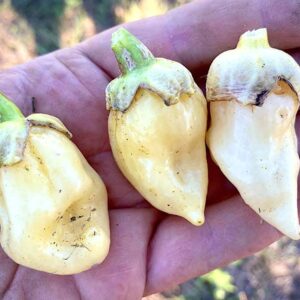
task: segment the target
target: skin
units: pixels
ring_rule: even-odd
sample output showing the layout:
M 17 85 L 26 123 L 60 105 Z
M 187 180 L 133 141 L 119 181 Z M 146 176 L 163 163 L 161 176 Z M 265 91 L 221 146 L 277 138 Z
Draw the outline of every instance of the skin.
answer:
M 117 64 L 110 49 L 111 30 L 102 33 L 73 48 L 61 50 L 34 60 L 26 64 L 0 73 L 0 89 L 18 104 L 26 116 L 32 112 L 32 97 L 35 97 L 35 111 L 51 114 L 60 118 L 73 134 L 75 142 L 107 185 L 109 199 L 112 243 L 110 253 L 103 264 L 79 275 L 62 277 L 39 272 L 18 266 L 10 260 L 0 250 L 0 299 L 54 299 L 58 298 L 73 299 L 140 299 L 144 295 L 168 289 L 177 284 L 260 250 L 281 237 L 276 230 L 266 223 L 261 224 L 259 217 L 245 205 L 235 190 L 210 160 L 209 165 L 210 180 L 206 212 L 206 223 L 201 227 L 196 227 L 179 217 L 165 215 L 150 207 L 122 176 L 113 160 L 109 144 L 107 130 L 107 121 L 108 113 L 105 109 L 105 88 L 108 82 L 118 74 Z M 127 29 L 137 35 L 150 49 L 155 55 L 179 61 L 192 70 L 197 81 L 201 86 L 209 65 L 215 56 L 221 52 L 234 47 L 241 33 L 252 28 L 268 27 L 271 45 L 283 49 L 290 49 L 297 59 L 298 52 L 296 48 L 300 46 L 300 8 L 296 0 L 251 0 L 228 1 L 220 0 L 201 0 L 190 3 L 163 16 L 148 19 L 126 25 Z

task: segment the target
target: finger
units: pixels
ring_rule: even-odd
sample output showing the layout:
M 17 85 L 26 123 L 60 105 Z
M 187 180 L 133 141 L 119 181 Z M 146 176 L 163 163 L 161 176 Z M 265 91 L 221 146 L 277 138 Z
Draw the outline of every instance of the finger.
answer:
M 146 294 L 150 294 L 168 289 L 191 278 L 204 274 L 218 267 L 224 266 L 233 261 L 250 255 L 262 249 L 279 238 L 281 234 L 268 224 L 260 222 L 260 218 L 248 207 L 244 204 L 240 198 L 236 197 L 226 201 L 207 208 L 206 213 L 206 223 L 201 227 L 196 227 L 183 220 L 176 217 L 168 217 L 159 227 L 151 244 L 151 250 L 149 254 L 149 267 L 147 275 Z
M 58 299 L 72 299 L 77 300 L 82 299 L 79 294 L 73 280 L 71 276 L 62 276 L 54 275 L 29 269 L 24 267 L 19 267 L 13 281 L 8 289 L 5 294 L 5 299 L 26 299 L 37 300 L 41 299 L 45 300 Z
M 0 247 L 0 294 L 0 298 L 3 299 L 4 297 L 5 292 L 9 287 L 13 279 L 18 267 L 17 266 L 12 260 L 10 260 Z
M 0 72 L 0 90 L 4 93 L 20 107 L 26 116 L 32 112 L 34 107 L 36 112 L 46 113 L 60 118 L 72 133 L 74 142 L 79 146 L 81 151 L 87 156 L 91 156 L 102 151 L 109 149 L 107 129 L 107 118 L 108 114 L 105 108 L 105 88 L 109 81 L 106 75 L 83 55 L 74 49 L 65 49 L 33 60 L 26 64 L 7 71 Z
M 153 231 L 154 225 L 156 221 L 156 214 L 154 210 L 150 209 L 129 209 L 125 210 L 118 210 L 112 211 L 111 218 L 111 232 L 112 242 L 109 254 L 103 264 L 88 271 L 75 276 L 76 282 L 81 295 L 86 299 L 129 299 L 141 299 L 143 294 L 146 280 L 146 271 L 147 251 L 149 240 Z
M 286 49 L 300 47 L 300 33 L 299 29 L 300 21 L 300 7 L 297 0 L 288 1 L 282 0 L 242 0 L 238 1 L 210 0 L 199 0 L 170 11 L 165 15 L 142 20 L 123 25 L 145 43 L 155 55 L 179 61 L 191 69 L 207 66 L 212 60 L 219 53 L 236 46 L 239 36 L 245 31 L 264 27 L 268 28 L 271 46 Z M 117 29 L 113 28 L 98 35 L 81 44 L 79 48 L 93 61 L 113 77 L 119 74 L 118 68 L 110 49 L 111 33 Z

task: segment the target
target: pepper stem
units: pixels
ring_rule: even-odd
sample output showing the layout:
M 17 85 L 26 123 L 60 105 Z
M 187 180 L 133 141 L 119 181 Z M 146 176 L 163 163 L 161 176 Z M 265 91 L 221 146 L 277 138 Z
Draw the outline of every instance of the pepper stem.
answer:
M 8 121 L 20 119 L 24 119 L 24 117 L 22 113 L 17 106 L 4 95 L 1 92 L 0 94 L 0 123 Z
M 154 57 L 153 55 L 147 47 L 133 35 L 123 28 L 121 28 L 112 34 L 112 44 L 111 46 L 116 58 L 118 62 L 119 67 L 123 75 L 127 74 L 129 72 L 135 69 L 146 65 L 153 61 Z
M 248 31 L 241 35 L 241 36 L 238 43 L 237 48 L 270 48 L 270 46 L 268 40 L 267 29 L 265 28 L 259 28 L 261 29 L 250 31 Z

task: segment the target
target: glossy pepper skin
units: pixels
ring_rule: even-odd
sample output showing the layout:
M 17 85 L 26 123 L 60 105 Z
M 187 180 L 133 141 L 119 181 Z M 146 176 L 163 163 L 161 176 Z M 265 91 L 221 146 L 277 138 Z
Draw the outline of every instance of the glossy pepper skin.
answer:
M 224 52 L 215 59 L 210 68 L 207 80 L 207 99 L 210 103 L 211 123 L 207 136 L 207 143 L 213 158 L 230 181 L 236 186 L 245 202 L 260 215 L 262 219 L 271 224 L 283 233 L 293 239 L 300 239 L 300 232 L 297 205 L 297 178 L 299 170 L 299 160 L 297 148 L 297 139 L 294 126 L 296 114 L 299 107 L 300 79 L 300 68 L 292 57 L 282 51 L 269 47 L 266 28 L 242 34 L 236 49 Z
M 111 146 L 115 160 L 125 176 L 144 198 L 157 208 L 165 212 L 183 217 L 195 225 L 201 225 L 204 221 L 204 209 L 208 183 L 207 174 L 207 165 L 205 147 L 205 138 L 207 115 L 206 100 L 194 81 L 189 71 L 177 62 L 159 58 L 155 58 L 145 46 L 125 29 L 121 29 L 113 34 L 112 47 L 121 70 L 122 75 L 110 83 L 106 91 L 107 107 L 110 111 L 109 120 L 109 134 Z
M 110 243 L 106 188 L 98 175 L 89 165 L 78 149 L 70 140 L 71 134 L 57 118 L 43 114 L 33 114 L 25 118 L 16 106 L 3 95 L 0 95 L 0 109 L 1 113 L 0 134 L 0 192 L 0 223 L 1 227 L 0 240 L 2 248 L 10 258 L 19 264 L 38 270 L 56 274 L 74 274 L 88 269 L 93 265 L 102 262 L 108 253 Z

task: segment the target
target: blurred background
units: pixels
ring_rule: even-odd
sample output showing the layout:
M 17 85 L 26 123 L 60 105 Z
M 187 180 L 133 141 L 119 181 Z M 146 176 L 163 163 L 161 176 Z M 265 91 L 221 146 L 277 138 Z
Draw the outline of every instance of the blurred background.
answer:
M 162 14 L 175 7 L 191 1 L 187 0 L 66 0 L 0 0 L 0 65 L 2 69 L 24 62 L 36 56 L 41 55 L 62 47 L 71 46 L 93 35 L 98 32 L 117 24 L 155 15 Z M 286 300 L 290 299 L 300 300 L 300 294 L 300 242 L 295 242 L 284 238 L 258 254 L 233 263 L 222 269 L 218 269 L 204 276 L 189 281 L 170 291 L 148 297 L 147 300 L 161 300 L 165 299 L 178 300 L 233 300 L 237 299 L 244 300 L 250 299 L 265 300 Z

